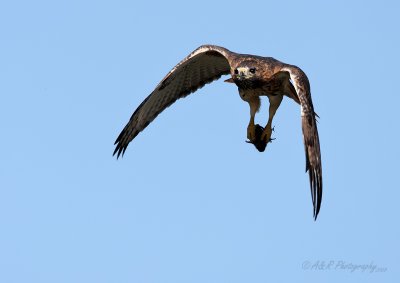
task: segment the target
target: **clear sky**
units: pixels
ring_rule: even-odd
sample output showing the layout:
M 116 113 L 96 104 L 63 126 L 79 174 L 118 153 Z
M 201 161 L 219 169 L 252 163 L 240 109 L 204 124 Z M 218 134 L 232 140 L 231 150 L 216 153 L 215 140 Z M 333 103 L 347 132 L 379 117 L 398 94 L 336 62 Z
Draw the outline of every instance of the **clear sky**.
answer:
M 400 62 L 399 1 L 202 1 L 198 2 L 108 1 L 2 1 L 0 5 L 0 153 L 0 282 L 86 282 L 171 282 L 394 282 L 400 278 L 399 185 L 400 134 L 398 73 Z M 262 154 L 245 142 L 250 108 L 240 98 L 234 85 L 217 81 L 168 108 L 130 145 L 123 159 L 112 158 L 113 143 L 135 109 L 174 65 L 201 44 L 217 44 L 236 52 L 269 56 L 301 67 L 310 79 L 315 109 L 320 116 L 319 127 L 323 163 L 324 195 L 319 219 L 314 223 L 300 127 L 300 108 L 291 100 L 285 98 L 274 120 L 276 140 Z M 267 117 L 266 101 L 255 122 L 265 124 Z

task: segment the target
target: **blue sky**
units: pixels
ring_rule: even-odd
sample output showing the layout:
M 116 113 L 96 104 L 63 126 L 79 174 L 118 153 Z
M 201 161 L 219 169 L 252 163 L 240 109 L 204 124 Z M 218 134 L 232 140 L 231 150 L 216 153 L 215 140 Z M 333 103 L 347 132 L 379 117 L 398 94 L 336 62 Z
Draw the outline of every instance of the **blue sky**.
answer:
M 134 3 L 130 1 L 3 1 L 0 5 L 0 119 L 1 123 L 0 202 L 0 282 L 356 282 L 393 282 L 400 277 L 399 210 L 399 161 L 400 155 L 398 70 L 400 62 L 399 5 L 396 1 L 337 1 L 330 3 L 318 1 L 211 1 L 184 3 L 175 1 Z M 301 135 L 299 106 L 285 98 L 274 120 L 276 139 L 262 155 L 245 142 L 249 112 L 248 105 L 241 100 L 235 86 L 218 81 L 179 101 L 160 115 L 129 147 L 123 159 L 112 158 L 113 143 L 134 110 L 173 66 L 198 46 L 206 43 L 217 44 L 236 52 L 270 56 L 301 67 L 310 79 L 315 108 L 320 117 L 319 126 L 323 162 L 324 194 L 320 217 L 314 223 Z M 348 271 L 349 264 L 355 266 L 371 264 L 379 268 L 379 272 Z M 264 125 L 267 118 L 266 101 L 256 121 Z

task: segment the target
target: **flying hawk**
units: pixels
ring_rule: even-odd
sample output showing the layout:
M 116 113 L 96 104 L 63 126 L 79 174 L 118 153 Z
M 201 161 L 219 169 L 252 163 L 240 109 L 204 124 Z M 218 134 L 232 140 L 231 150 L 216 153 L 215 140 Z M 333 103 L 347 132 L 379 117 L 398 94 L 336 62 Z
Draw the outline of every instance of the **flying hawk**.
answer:
M 283 63 L 271 57 L 263 57 L 251 55 L 234 53 L 225 48 L 213 45 L 202 45 L 186 57 L 169 72 L 150 95 L 143 101 L 135 111 L 115 142 L 116 146 L 114 153 L 118 157 L 124 154 L 130 142 L 156 118 L 161 112 L 172 104 L 178 99 L 186 96 L 202 87 L 206 84 L 218 79 L 223 75 L 232 75 L 226 82 L 237 84 L 240 97 L 250 105 L 250 119 L 247 129 L 247 139 L 256 146 L 259 151 L 263 151 L 271 139 L 273 118 L 284 96 L 291 98 L 300 105 L 301 111 L 303 137 L 306 159 L 306 171 L 308 171 L 312 198 L 314 219 L 316 219 L 320 209 L 322 194 L 322 172 L 320 148 L 316 117 L 318 117 L 314 110 L 311 96 L 309 80 L 303 71 L 296 66 Z M 267 96 L 269 100 L 269 118 L 265 128 L 255 124 L 254 118 L 260 107 L 260 96 Z

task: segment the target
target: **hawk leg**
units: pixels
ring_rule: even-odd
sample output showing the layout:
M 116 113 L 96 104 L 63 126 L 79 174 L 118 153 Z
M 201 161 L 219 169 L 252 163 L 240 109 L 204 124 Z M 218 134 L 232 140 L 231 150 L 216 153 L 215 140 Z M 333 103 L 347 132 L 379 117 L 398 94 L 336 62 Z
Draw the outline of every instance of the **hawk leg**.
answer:
M 258 110 L 259 110 L 260 106 L 260 98 L 258 97 L 253 97 L 252 99 L 248 100 L 248 102 L 250 106 L 250 120 L 247 129 L 247 137 L 251 143 L 252 142 L 255 141 L 257 137 L 256 136 L 256 126 L 254 122 L 255 115 Z
M 279 107 L 281 102 L 283 98 L 283 95 L 277 95 L 271 96 L 273 95 L 268 96 L 270 104 L 269 109 L 269 118 L 267 123 L 261 136 L 261 140 L 267 143 L 271 140 L 272 131 L 272 122 L 276 112 Z

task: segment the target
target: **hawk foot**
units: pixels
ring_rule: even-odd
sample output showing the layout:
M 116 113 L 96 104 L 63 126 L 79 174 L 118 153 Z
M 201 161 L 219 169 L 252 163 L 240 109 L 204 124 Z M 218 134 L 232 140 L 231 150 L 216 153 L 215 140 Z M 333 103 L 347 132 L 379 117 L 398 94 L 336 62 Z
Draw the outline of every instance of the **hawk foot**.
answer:
M 272 132 L 274 131 L 274 128 L 271 128 L 271 126 L 267 125 L 264 129 L 262 133 L 260 139 L 261 137 L 261 140 L 265 142 L 269 142 L 273 140 L 274 139 L 271 139 Z
M 257 126 L 252 123 L 250 123 L 247 128 L 247 137 L 248 139 L 251 143 L 255 141 L 257 137 L 256 134 L 256 130 Z

